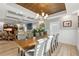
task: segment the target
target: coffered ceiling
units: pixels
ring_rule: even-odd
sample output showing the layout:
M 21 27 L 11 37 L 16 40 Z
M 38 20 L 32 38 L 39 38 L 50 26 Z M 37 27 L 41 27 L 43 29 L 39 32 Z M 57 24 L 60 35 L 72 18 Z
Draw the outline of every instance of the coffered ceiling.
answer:
M 23 6 L 23 7 L 28 9 L 36 13 L 42 14 L 40 13 L 43 12 L 44 12 L 50 15 L 51 14 L 55 14 L 53 13 L 59 12 L 67 9 L 65 9 L 65 4 L 63 3 L 17 3 L 18 5 Z

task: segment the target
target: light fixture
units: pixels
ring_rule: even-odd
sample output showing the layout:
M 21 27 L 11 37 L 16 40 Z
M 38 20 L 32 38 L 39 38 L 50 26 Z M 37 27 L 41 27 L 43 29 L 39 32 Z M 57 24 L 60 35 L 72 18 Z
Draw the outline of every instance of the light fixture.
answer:
M 47 13 L 44 18 L 45 20 L 48 16 L 48 15 Z
M 39 14 L 37 12 L 36 17 L 35 19 L 39 18 Z
M 39 23 L 40 24 L 44 23 L 44 21 L 42 20 L 40 20 Z
M 46 13 L 42 12 L 42 16 L 44 16 L 44 14 Z
M 45 25 L 45 22 L 48 16 L 48 14 L 47 14 L 41 10 L 41 13 L 37 13 L 36 16 L 35 20 L 36 19 L 39 19 L 37 20 L 39 25 L 44 23 Z M 41 15 L 40 16 L 40 14 L 41 14 Z
M 37 12 L 36 17 L 35 19 L 39 19 L 40 17 L 44 20 L 45 19 L 47 19 L 48 15 L 49 14 L 45 14 L 43 11 L 40 16 L 39 12 L 38 14 Z

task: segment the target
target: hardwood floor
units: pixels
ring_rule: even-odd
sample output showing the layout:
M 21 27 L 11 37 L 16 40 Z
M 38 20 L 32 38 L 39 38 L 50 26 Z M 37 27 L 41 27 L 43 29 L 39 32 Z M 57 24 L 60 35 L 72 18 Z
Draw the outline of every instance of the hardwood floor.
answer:
M 0 56 L 17 56 L 18 52 L 17 44 L 13 41 L 0 41 Z M 78 52 L 76 47 L 75 46 L 66 44 L 60 43 L 57 48 L 52 54 L 52 56 L 78 56 Z
M 13 41 L 0 41 L 0 56 L 14 56 L 18 55 L 18 51 L 17 44 Z
M 60 43 L 56 50 L 52 53 L 52 56 L 78 56 L 78 52 L 76 46 L 66 44 Z

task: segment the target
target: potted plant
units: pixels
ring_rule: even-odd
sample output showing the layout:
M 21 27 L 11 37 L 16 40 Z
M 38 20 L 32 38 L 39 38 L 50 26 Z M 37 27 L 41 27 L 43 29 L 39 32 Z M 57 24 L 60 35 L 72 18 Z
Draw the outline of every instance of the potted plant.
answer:
M 34 34 L 32 35 L 36 37 L 36 34 L 37 30 L 35 29 L 33 29 L 32 33 Z

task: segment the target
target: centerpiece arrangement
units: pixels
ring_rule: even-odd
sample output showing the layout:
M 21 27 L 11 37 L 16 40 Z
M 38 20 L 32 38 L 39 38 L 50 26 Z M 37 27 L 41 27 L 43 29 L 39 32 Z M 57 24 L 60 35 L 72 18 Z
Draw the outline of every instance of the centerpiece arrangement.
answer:
M 40 24 L 40 26 L 38 28 L 34 29 L 33 30 L 33 36 L 43 36 L 45 31 L 45 27 L 44 24 Z

